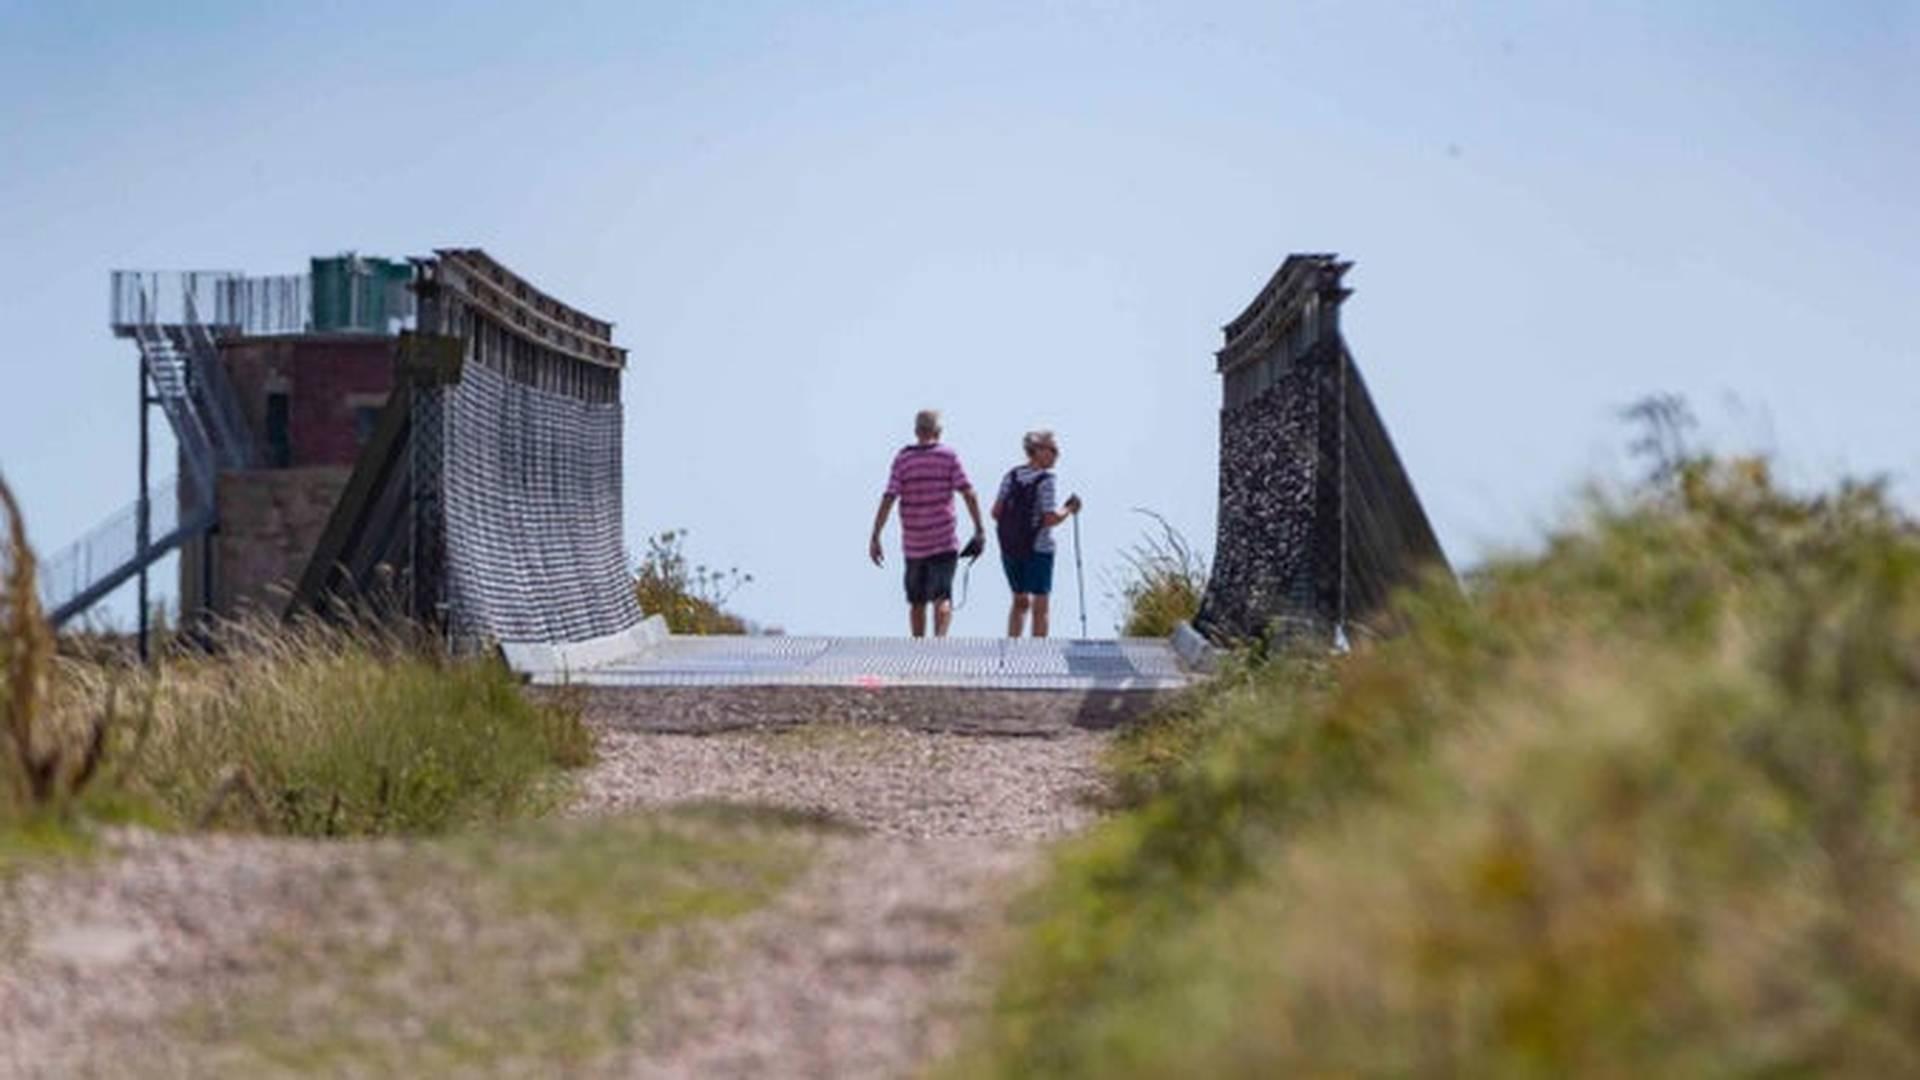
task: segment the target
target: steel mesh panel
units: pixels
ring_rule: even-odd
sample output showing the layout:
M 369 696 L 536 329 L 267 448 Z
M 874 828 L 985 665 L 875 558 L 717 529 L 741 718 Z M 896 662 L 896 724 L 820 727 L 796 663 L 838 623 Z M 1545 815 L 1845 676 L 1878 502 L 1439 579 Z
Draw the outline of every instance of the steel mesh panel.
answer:
M 617 401 L 598 403 L 516 382 L 483 364 L 469 362 L 458 382 L 438 392 L 444 403 L 442 439 L 445 585 L 449 614 L 456 633 L 502 641 L 572 642 L 614 633 L 640 621 L 622 540 L 621 408 Z
M 438 388 L 417 390 L 410 403 L 409 475 L 411 492 L 409 548 L 412 556 L 412 609 L 416 618 L 430 619 L 439 618 L 445 580 L 444 551 L 444 490 L 447 459 L 444 436 L 445 392 Z

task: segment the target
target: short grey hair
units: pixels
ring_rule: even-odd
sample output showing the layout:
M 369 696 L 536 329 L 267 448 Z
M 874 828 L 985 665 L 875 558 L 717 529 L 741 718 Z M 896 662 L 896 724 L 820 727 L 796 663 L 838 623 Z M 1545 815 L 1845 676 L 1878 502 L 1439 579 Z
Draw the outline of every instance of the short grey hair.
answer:
M 1049 429 L 1035 429 L 1024 434 L 1022 441 L 1024 451 L 1029 457 L 1042 448 L 1058 449 L 1053 432 Z
M 922 409 L 915 415 L 915 435 L 924 435 L 937 434 L 941 432 L 941 412 L 936 409 Z

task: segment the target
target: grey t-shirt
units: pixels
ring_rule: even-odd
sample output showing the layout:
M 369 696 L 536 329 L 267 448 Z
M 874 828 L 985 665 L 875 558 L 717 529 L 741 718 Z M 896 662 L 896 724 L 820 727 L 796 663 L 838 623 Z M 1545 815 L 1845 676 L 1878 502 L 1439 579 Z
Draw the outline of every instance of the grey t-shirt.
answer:
M 1050 470 L 1038 470 L 1026 464 L 1016 468 L 1003 479 L 996 501 L 1004 503 L 1012 494 L 1012 484 L 1016 482 L 1025 485 L 1033 483 L 1035 476 L 1039 478 L 1034 503 L 1034 524 L 1039 527 L 1033 548 L 1037 552 L 1049 553 L 1056 551 L 1051 528 L 1042 524 L 1045 514 L 1057 512 L 1058 508 L 1054 473 Z

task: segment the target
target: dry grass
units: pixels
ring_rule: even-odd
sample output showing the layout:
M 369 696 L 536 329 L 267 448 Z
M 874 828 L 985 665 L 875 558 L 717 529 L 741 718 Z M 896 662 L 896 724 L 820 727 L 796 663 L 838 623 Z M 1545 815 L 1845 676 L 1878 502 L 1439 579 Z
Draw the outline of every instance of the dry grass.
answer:
M 1911 1075 L 1920 1071 L 1920 616 L 1920 534 L 1870 485 L 1803 498 L 1778 491 L 1759 463 L 1690 460 L 1630 501 L 1600 501 L 1541 556 L 1486 568 L 1466 595 L 1444 582 L 1405 599 L 1406 634 L 1338 661 L 1293 660 L 1245 670 L 1130 742 L 1117 758 L 1137 807 L 1071 850 L 1039 897 L 990 1030 L 959 1071 L 1023 1075 Z
M 0 701 L 0 739 L 4 739 L 5 772 L 0 788 L 13 818 L 26 819 L 60 811 L 89 787 L 99 770 L 116 713 L 112 695 L 97 704 L 78 733 L 51 720 L 47 713 L 55 641 L 43 614 L 38 596 L 37 559 L 26 537 L 24 518 L 9 487 L 0 479 L 0 513 L 4 513 L 6 534 L 0 549 Z
M 1113 595 L 1121 602 L 1126 613 L 1118 630 L 1125 637 L 1167 637 L 1181 622 L 1191 622 L 1200 609 L 1209 576 L 1208 563 L 1172 525 L 1155 512 L 1136 508 L 1136 512 L 1154 519 L 1158 531 L 1149 531 L 1123 554 L 1127 565 L 1110 589 Z
M 472 821 L 504 820 L 540 811 L 557 797 L 556 771 L 591 760 L 591 736 L 565 699 L 536 705 L 522 697 L 515 677 L 496 660 L 447 659 L 422 635 L 361 625 L 342 628 L 253 624 L 227 627 L 213 653 L 175 654 L 150 671 L 94 660 L 58 657 L 37 600 L 34 557 L 10 492 L 0 482 L 0 501 L 8 526 L 0 591 L 1 749 L 0 776 L 0 848 L 31 846 L 13 842 L 90 820 L 137 818 L 152 824 L 193 827 L 221 826 L 302 836 L 434 832 Z
M 417 642 L 365 626 L 343 630 L 312 624 L 295 627 L 232 626 L 214 655 L 180 658 L 134 685 L 153 700 L 150 722 L 123 741 L 129 760 L 121 781 L 127 790 L 162 808 L 171 820 L 286 834 L 334 836 L 434 832 L 469 823 L 512 819 L 544 811 L 561 794 L 555 770 L 586 764 L 592 758 L 591 738 L 571 701 L 555 697 L 537 705 L 522 695 L 517 678 L 496 659 L 444 658 Z M 80 703 L 113 694 L 117 676 L 76 667 L 66 685 Z

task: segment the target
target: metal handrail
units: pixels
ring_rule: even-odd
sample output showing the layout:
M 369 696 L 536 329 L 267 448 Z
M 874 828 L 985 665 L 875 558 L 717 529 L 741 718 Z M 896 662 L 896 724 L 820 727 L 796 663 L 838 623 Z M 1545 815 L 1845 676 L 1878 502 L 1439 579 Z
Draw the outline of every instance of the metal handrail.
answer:
M 140 326 L 204 326 L 215 335 L 270 336 L 305 333 L 312 327 L 311 278 L 304 274 L 251 277 L 236 271 L 153 271 L 115 270 L 110 273 L 110 326 L 117 335 L 130 338 Z
M 119 336 L 131 336 L 134 327 L 181 325 L 187 321 L 187 308 L 191 304 L 201 312 L 210 312 L 212 325 L 231 326 L 230 282 L 244 280 L 244 275 L 236 271 L 142 271 L 114 270 L 110 276 L 110 325 Z
M 240 278 L 226 283 L 223 296 L 223 326 L 238 334 L 246 336 L 268 336 L 306 333 L 312 328 L 312 282 L 308 274 Z
M 204 484 L 211 484 L 214 473 L 216 448 L 214 439 L 192 401 L 191 371 L 182 353 L 159 327 L 137 324 L 130 329 L 140 352 L 148 380 L 173 430 L 191 473 Z
M 218 355 L 218 347 L 209 328 L 199 322 L 197 308 L 190 293 L 185 300 L 186 323 L 184 333 L 191 388 L 217 431 L 216 452 L 226 468 L 248 468 L 256 459 L 252 437 L 240 412 L 237 398 L 228 382 Z
M 91 604 L 91 600 L 75 603 L 92 594 L 104 595 L 146 564 L 150 565 L 204 526 L 213 509 L 205 488 L 190 475 L 181 475 L 151 491 L 148 500 L 148 534 L 155 538 L 142 553 L 139 538 L 140 503 L 137 499 L 118 510 L 74 542 L 40 560 L 38 579 L 43 607 L 59 621 Z

